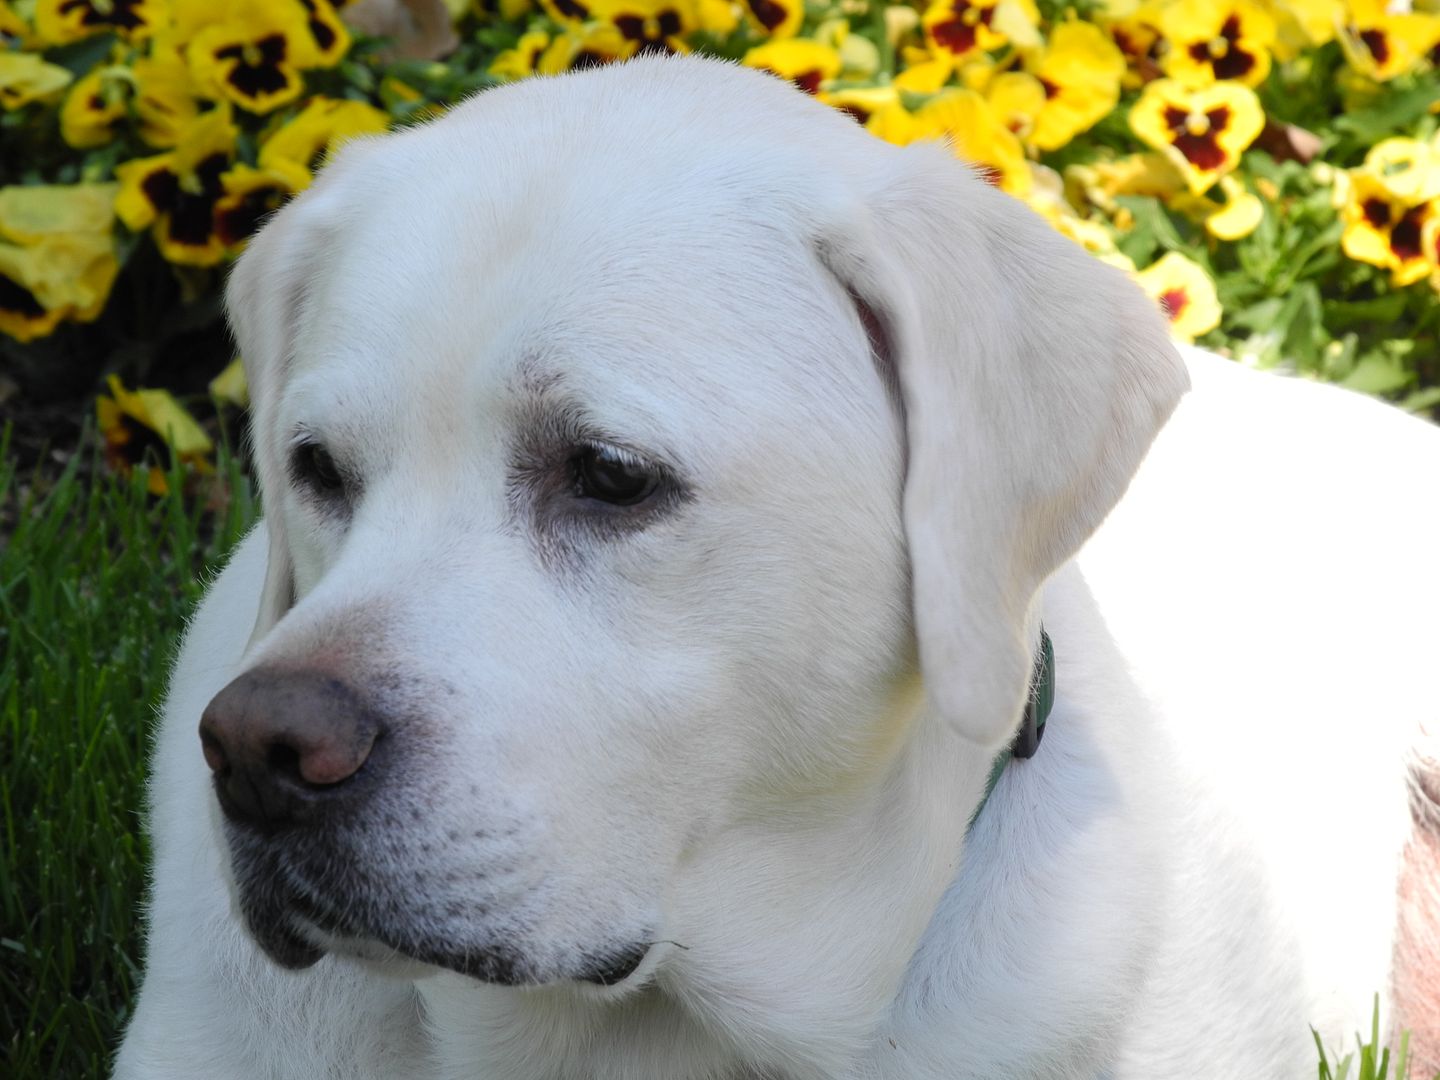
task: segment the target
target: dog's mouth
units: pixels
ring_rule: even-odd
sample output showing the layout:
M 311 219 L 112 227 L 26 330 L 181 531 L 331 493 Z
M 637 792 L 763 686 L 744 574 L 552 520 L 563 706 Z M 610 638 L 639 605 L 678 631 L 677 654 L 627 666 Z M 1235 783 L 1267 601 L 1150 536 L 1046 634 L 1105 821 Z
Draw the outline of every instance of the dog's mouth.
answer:
M 241 914 L 254 940 L 274 962 L 292 971 L 308 968 L 330 953 L 359 960 L 376 969 L 412 977 L 427 970 L 445 970 L 497 986 L 535 986 L 568 980 L 612 987 L 628 980 L 640 968 L 650 951 L 651 941 L 607 945 L 595 950 L 565 950 L 565 955 L 542 965 L 521 949 L 500 940 L 476 941 L 456 932 L 427 932 L 405 919 L 402 904 L 389 897 L 379 900 L 350 891 L 337 893 L 346 900 L 335 900 L 311 883 L 274 851 L 241 839 L 232 848 Z

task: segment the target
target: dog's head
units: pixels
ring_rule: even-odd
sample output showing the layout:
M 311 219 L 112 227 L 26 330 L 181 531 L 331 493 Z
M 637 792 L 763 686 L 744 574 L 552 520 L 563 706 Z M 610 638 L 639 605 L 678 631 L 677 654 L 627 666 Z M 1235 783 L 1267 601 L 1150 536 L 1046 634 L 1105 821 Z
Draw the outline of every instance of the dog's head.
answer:
M 228 301 L 250 379 L 270 556 L 261 613 L 244 674 L 208 708 L 201 730 L 223 808 L 239 896 L 253 932 L 277 960 L 299 966 L 325 949 L 396 954 L 495 982 L 620 981 L 634 969 L 734 981 L 775 924 L 824 916 L 831 949 L 903 963 L 949 874 L 993 756 L 1013 736 L 1030 675 L 1039 585 L 1084 542 L 1117 500 L 1186 383 L 1161 319 L 1138 290 L 932 144 L 897 150 L 771 77 L 708 61 L 650 61 L 487 92 L 433 124 L 351 146 L 257 236 L 233 275 Z M 841 911 L 868 867 L 908 874 L 882 926 L 846 927 Z M 940 746 L 956 758 L 940 790 L 918 778 Z

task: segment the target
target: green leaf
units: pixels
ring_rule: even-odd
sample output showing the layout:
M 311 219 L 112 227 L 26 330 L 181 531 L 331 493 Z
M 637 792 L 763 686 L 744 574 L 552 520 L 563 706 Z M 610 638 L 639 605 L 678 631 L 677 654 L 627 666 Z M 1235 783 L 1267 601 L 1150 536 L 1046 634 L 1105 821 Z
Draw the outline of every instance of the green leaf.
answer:
M 1370 353 L 1360 359 L 1353 371 L 1338 383 L 1344 387 L 1372 394 L 1382 394 L 1401 389 L 1413 381 L 1414 375 L 1399 365 L 1395 360 L 1377 353 Z

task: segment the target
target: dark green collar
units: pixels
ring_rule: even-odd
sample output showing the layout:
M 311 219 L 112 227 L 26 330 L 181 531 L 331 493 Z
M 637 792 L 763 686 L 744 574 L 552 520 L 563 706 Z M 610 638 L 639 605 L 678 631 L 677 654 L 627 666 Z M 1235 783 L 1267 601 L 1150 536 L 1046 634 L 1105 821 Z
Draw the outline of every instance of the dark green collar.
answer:
M 1032 673 L 1030 692 L 1023 714 L 1020 728 L 1012 744 L 996 757 L 991 769 L 984 794 L 967 827 L 972 828 L 1012 758 L 1028 759 L 1036 753 L 1044 731 L 1044 727 L 1053 706 L 1055 689 L 1054 655 L 1051 640 L 1042 627 L 1040 646 Z

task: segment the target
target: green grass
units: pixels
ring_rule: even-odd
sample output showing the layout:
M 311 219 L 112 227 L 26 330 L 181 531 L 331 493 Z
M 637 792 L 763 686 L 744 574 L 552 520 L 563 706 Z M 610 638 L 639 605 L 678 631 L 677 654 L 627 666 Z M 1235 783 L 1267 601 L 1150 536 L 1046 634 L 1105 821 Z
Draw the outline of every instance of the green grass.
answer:
M 22 1079 L 103 1077 L 131 1003 L 140 951 L 136 914 L 145 876 L 147 848 L 140 824 L 146 751 L 178 632 L 198 596 L 205 569 L 221 557 L 256 514 L 248 485 L 229 467 L 226 485 L 236 496 L 223 508 L 205 509 L 200 498 L 147 496 L 141 479 L 82 481 L 73 466 L 36 496 L 27 492 L 29 477 L 17 476 L 7 445 L 0 443 L 0 545 L 0 920 L 0 1076 Z
M 137 982 L 140 945 L 137 918 L 148 854 L 140 824 L 146 751 L 179 631 L 200 593 L 207 569 L 219 561 L 257 513 L 248 484 L 231 463 L 211 492 L 234 493 L 218 508 L 195 496 L 149 496 L 140 478 L 82 480 L 73 467 L 33 496 L 0 439 L 0 829 L 0 1077 L 22 1080 L 102 1078 L 125 1022 Z M 1404 1044 L 1394 1057 L 1380 1045 L 1378 1014 L 1368 1043 L 1333 1064 L 1320 1043 L 1320 1080 L 1404 1080 Z

